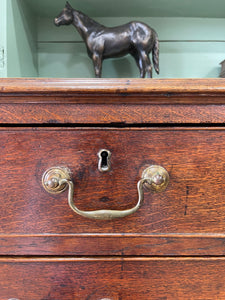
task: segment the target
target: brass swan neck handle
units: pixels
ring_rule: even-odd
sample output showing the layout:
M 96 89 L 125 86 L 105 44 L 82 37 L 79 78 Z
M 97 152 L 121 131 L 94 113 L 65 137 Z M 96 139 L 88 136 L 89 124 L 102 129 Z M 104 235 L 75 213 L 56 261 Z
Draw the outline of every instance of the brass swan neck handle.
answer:
M 80 210 L 75 204 L 73 199 L 74 195 L 74 184 L 71 178 L 69 169 L 62 167 L 56 167 L 48 169 L 43 175 L 42 180 L 42 184 L 46 191 L 53 194 L 57 194 L 63 192 L 68 188 L 68 203 L 71 209 L 78 214 L 84 217 L 91 219 L 104 220 L 108 220 L 125 217 L 135 212 L 139 209 L 142 204 L 144 200 L 144 187 L 149 191 L 157 192 L 161 192 L 165 190 L 169 182 L 169 174 L 163 167 L 154 165 L 147 168 L 143 171 L 142 178 L 137 182 L 138 199 L 137 204 L 133 208 L 124 210 L 102 210 L 88 211 Z

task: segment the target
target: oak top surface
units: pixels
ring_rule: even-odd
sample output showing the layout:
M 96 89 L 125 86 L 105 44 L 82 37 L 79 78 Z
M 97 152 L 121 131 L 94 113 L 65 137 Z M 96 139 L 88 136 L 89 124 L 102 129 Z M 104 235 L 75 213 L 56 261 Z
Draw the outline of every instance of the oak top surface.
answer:
M 123 79 L 68 79 L 36 78 L 2 78 L 0 81 L 0 94 L 15 93 L 47 93 L 51 92 L 64 93 L 68 92 L 75 93 L 94 93 L 92 92 L 113 94 L 118 93 L 162 93 L 198 93 L 196 94 L 205 93 L 216 93 L 221 94 L 225 93 L 225 79 L 131 79 L 127 78 Z

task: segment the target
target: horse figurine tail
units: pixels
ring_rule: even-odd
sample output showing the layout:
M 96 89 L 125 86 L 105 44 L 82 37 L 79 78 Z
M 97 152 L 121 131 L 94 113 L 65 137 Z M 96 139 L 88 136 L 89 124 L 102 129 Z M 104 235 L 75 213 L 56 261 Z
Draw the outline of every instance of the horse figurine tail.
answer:
M 154 68 L 158 75 L 159 73 L 159 42 L 157 34 L 155 34 L 155 41 L 152 51 L 152 56 Z

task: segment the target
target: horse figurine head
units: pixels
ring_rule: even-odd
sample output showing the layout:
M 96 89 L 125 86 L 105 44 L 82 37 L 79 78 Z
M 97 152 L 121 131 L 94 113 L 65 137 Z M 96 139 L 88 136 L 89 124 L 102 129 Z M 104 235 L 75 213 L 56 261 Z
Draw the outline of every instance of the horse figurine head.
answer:
M 72 24 L 74 16 L 73 18 L 73 9 L 71 5 L 70 5 L 68 1 L 67 0 L 65 7 L 61 13 L 55 18 L 54 22 L 56 26 L 64 25 L 68 25 Z
M 93 61 L 96 77 L 101 77 L 102 69 L 102 61 L 107 58 L 119 57 L 130 54 L 135 60 L 140 72 L 140 77 L 144 78 L 146 75 L 151 78 L 152 76 L 152 65 L 149 55 L 152 51 L 152 58 L 155 71 L 159 74 L 159 43 L 157 34 L 154 29 L 143 23 L 134 21 L 120 26 L 110 28 L 100 24 L 83 13 L 72 8 L 72 7 L 67 0 L 65 7 L 59 15 L 55 18 L 54 22 L 56 26 L 73 24 L 81 36 L 85 43 L 87 48 L 87 52 L 89 56 Z

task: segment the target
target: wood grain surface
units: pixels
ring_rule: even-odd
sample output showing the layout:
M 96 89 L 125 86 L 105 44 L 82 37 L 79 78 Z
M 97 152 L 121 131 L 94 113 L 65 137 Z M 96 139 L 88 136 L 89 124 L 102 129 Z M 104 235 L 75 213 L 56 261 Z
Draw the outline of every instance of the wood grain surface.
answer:
M 188 95 L 194 94 L 206 98 L 207 94 L 216 96 L 217 95 L 224 95 L 225 91 L 225 79 L 147 79 L 133 79 L 129 78 L 123 79 L 75 79 L 31 78 L 2 78 L 0 84 L 0 96 L 8 95 L 18 95 L 29 94 L 34 96 L 40 94 L 52 96 L 63 94 L 69 96 L 76 93 L 84 96 L 88 94 L 93 98 L 95 97 L 96 93 L 102 94 L 119 95 L 119 93 L 127 93 L 134 98 L 138 94 L 143 95 L 160 94 L 165 96 L 169 93 Z M 191 103 L 191 98 L 187 101 Z M 118 103 L 120 100 L 118 97 L 117 99 Z M 95 102 L 99 102 L 97 98 Z
M 81 247 L 75 252 L 77 240 L 68 248 L 69 243 L 62 244 L 62 251 L 57 241 L 54 249 L 48 246 L 44 234 L 65 234 L 63 240 L 70 239 L 66 234 L 106 234 L 110 235 L 119 234 L 134 234 L 132 247 L 124 251 L 129 254 L 142 255 L 142 253 L 155 254 L 201 254 L 224 253 L 223 235 L 225 224 L 224 188 L 225 144 L 225 130 L 221 128 L 198 129 L 192 128 L 174 128 L 170 129 L 162 128 L 99 129 L 45 128 L 21 128 L 17 129 L 5 128 L 0 131 L 1 141 L 0 172 L 1 213 L 0 232 L 4 241 L 2 253 L 7 252 L 7 245 L 12 247 L 11 253 L 15 254 L 12 243 L 13 235 L 15 243 L 18 235 L 22 245 L 25 241 L 25 234 L 37 240 L 37 235 L 43 235 L 43 239 L 31 248 L 22 247 L 18 252 L 22 254 L 35 252 L 42 248 L 45 241 L 47 254 L 64 251 L 68 254 L 79 253 L 82 249 L 91 254 L 97 250 L 89 250 Z M 86 219 L 74 213 L 67 204 L 67 191 L 59 195 L 50 195 L 43 188 L 41 183 L 42 175 L 48 168 L 56 166 L 65 166 L 70 168 L 75 186 L 74 201 L 79 208 L 85 210 L 108 209 L 117 209 L 122 210 L 133 207 L 137 201 L 137 183 L 144 169 L 149 166 L 154 164 L 161 165 L 167 169 L 170 175 L 170 183 L 166 191 L 160 194 L 145 192 L 143 205 L 136 213 L 125 218 L 108 221 L 99 221 Z M 107 149 L 111 151 L 112 170 L 107 173 L 102 173 L 97 170 L 98 160 L 97 154 L 100 149 Z M 192 241 L 189 237 L 183 247 L 173 250 L 169 245 L 169 241 L 174 238 L 175 245 L 182 244 L 179 238 L 186 234 L 196 234 L 201 235 Z M 141 234 L 158 234 L 159 248 L 150 238 L 152 247 L 145 245 L 146 237 L 141 238 Z M 115 238 L 111 252 L 106 251 L 111 248 L 107 245 L 105 251 L 99 251 L 103 256 L 113 252 L 116 254 Z M 178 238 L 169 235 L 164 244 L 162 234 L 181 234 Z M 204 234 L 205 238 L 203 250 L 198 249 Z M 123 242 L 116 252 L 121 254 L 125 246 Z M 211 247 L 208 238 L 211 233 L 213 242 Z M 52 245 L 58 240 L 50 237 Z M 140 233 L 140 241 L 136 238 Z
M 131 79 L 33 79 L 1 79 L 0 86 L 0 124 L 34 124 L 38 125 L 48 124 L 48 126 L 62 124 L 102 124 L 106 126 L 114 126 L 130 124 L 209 124 L 224 124 L 225 106 L 225 79 L 169 79 L 167 80 Z
M 59 256 L 99 256 L 112 255 L 116 257 L 125 256 L 156 256 L 161 257 L 166 256 L 170 257 L 183 256 L 212 256 L 221 257 L 225 255 L 225 234 L 181 234 L 144 234 L 140 233 L 132 234 L 127 234 L 123 233 L 119 234 L 98 234 L 94 233 L 72 234 L 0 234 L 0 255 L 20 255 Z
M 141 103 L 137 104 L 119 104 L 107 103 L 108 100 L 105 96 L 102 104 L 85 104 L 53 103 L 30 103 L 26 104 L 18 103 L 4 104 L 2 98 L 0 101 L 0 122 L 3 126 L 8 124 L 19 125 L 28 125 L 32 124 L 36 126 L 72 126 L 76 125 L 81 126 L 85 124 L 90 126 L 97 125 L 112 127 L 121 127 L 133 125 L 141 126 L 145 126 L 158 124 L 168 126 L 175 124 L 182 124 L 182 126 L 189 124 L 196 124 L 199 126 L 209 126 L 213 124 L 223 125 L 225 120 L 225 105 L 205 105 L 199 104 L 192 105 L 178 104 L 174 105 L 166 104 L 161 105 L 153 104 L 145 104 Z
M 34 258 L 10 259 L 0 259 L 0 296 L 2 300 L 13 298 L 24 300 L 75 300 L 101 300 L 105 299 L 116 300 L 147 300 L 151 299 L 158 300 L 165 299 L 172 300 L 177 299 L 192 300 L 212 300 L 225 298 L 225 290 L 224 275 L 225 263 L 224 259 L 212 258 L 178 258 L 174 259 L 162 258 L 145 258 L 141 259 L 127 258 L 106 258 L 98 259 L 94 258 L 72 259 L 46 259 Z
M 225 79 L 191 80 L 166 80 L 112 79 L 108 80 L 40 79 L 1 79 L 0 86 L 0 264 L 0 299 L 37 300 L 116 300 L 183 299 L 206 300 L 225 299 L 224 271 L 225 267 L 225 212 L 224 197 L 225 183 L 224 179 L 225 167 Z M 41 183 L 42 175 L 49 167 L 64 166 L 70 168 L 75 187 L 74 200 L 79 208 L 85 210 L 108 209 L 128 209 L 137 203 L 137 183 L 144 169 L 153 164 L 161 165 L 167 169 L 170 175 L 170 182 L 167 190 L 160 194 L 144 192 L 144 204 L 136 213 L 125 218 L 111 221 L 97 221 L 86 219 L 72 212 L 67 203 L 67 191 L 59 195 L 50 195 L 43 188 Z M 111 150 L 112 170 L 107 173 L 99 173 L 97 152 L 101 149 Z

